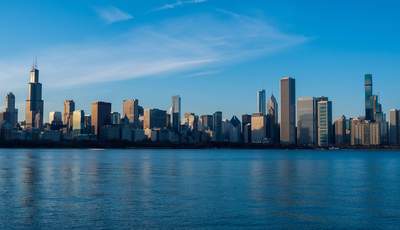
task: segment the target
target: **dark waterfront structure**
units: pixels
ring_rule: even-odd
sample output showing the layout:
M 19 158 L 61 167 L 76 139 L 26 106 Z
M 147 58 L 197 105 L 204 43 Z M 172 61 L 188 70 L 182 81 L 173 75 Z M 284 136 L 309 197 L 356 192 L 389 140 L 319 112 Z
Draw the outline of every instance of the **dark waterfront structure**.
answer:
M 288 77 L 284 77 L 286 78 L 280 79 L 280 98 L 281 110 L 280 115 L 281 113 L 280 126 L 280 142 L 283 144 L 296 144 L 296 132 L 295 125 L 296 115 L 295 106 L 296 102 L 295 95 L 295 79 Z
M 43 120 L 44 106 L 44 102 L 42 99 L 42 85 L 39 81 L 39 71 L 37 68 L 37 62 L 32 68 L 30 75 L 30 81 L 29 86 L 28 99 L 26 102 L 26 122 L 25 124 L 26 128 L 36 128 L 40 130 L 43 128 Z
M 94 126 L 94 130 L 95 134 L 96 135 L 100 136 L 100 128 L 103 126 L 112 124 L 111 123 L 111 103 L 100 101 L 96 101 L 98 102 L 92 102 L 92 104 L 91 125 Z

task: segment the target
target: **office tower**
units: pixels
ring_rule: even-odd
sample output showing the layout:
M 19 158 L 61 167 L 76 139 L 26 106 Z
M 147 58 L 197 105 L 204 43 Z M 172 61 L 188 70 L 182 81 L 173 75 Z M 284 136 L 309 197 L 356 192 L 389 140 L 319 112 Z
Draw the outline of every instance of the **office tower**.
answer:
M 253 113 L 251 117 L 251 142 L 262 142 L 266 138 L 267 128 L 267 116 L 266 116 L 261 113 Z
M 350 145 L 357 145 L 361 143 L 361 139 L 360 137 L 361 135 L 360 130 L 357 125 L 365 122 L 365 117 L 357 117 L 359 118 L 355 118 L 351 119 L 350 128 Z
M 296 101 L 295 98 L 295 79 L 288 77 L 280 79 L 280 100 L 281 108 L 280 117 L 281 115 L 280 124 L 280 142 L 283 144 L 295 144 L 296 142 L 295 121 L 296 117 L 295 106 Z
M 184 118 L 188 118 L 193 115 L 194 116 L 196 115 L 193 113 L 185 113 L 184 116 Z
M 365 74 L 365 119 L 368 120 L 373 120 L 374 114 L 374 101 L 372 93 L 373 92 L 372 81 L 372 74 Z
M 251 115 L 245 114 L 243 115 L 242 116 L 242 129 L 243 131 L 242 138 L 245 143 L 251 142 Z M 244 128 L 248 125 L 249 125 L 248 129 L 246 129 Z
M 39 71 L 37 68 L 37 61 L 36 63 L 32 68 L 31 72 L 30 73 L 30 81 L 29 86 L 28 99 L 26 102 L 26 119 L 25 124 L 26 128 L 36 128 L 40 130 L 43 128 L 43 120 L 44 102 L 42 99 L 42 85 L 39 81 Z M 39 115 L 40 121 L 36 123 L 36 118 L 38 113 Z
M 278 124 L 278 104 L 276 100 L 276 99 L 273 94 L 272 94 L 268 101 L 267 106 L 267 114 L 275 117 L 275 123 Z
M 96 101 L 98 102 L 92 102 L 91 124 L 94 128 L 94 134 L 98 136 L 98 139 L 100 136 L 100 128 L 103 126 L 112 124 L 111 123 L 111 103 L 100 101 Z
M 188 125 L 189 131 L 188 136 L 191 136 L 193 139 L 193 141 L 198 142 L 199 140 L 199 131 L 198 133 L 199 128 L 198 125 L 199 117 L 197 116 L 193 113 L 187 113 L 186 112 L 185 117 L 188 116 L 187 118 L 188 120 Z
M 240 142 L 242 138 L 241 137 L 241 123 L 239 119 L 235 116 L 233 116 L 230 121 L 231 126 L 230 128 L 230 132 L 229 141 L 232 142 Z
M 305 97 L 303 98 L 299 98 L 297 104 L 297 144 L 314 145 L 318 144 L 317 138 L 318 134 L 318 124 L 317 101 L 315 97 Z
M 394 145 L 398 145 L 399 143 L 399 127 L 400 129 L 399 120 L 399 111 L 395 109 L 391 109 L 393 110 L 390 110 L 390 142 Z
M 91 125 L 91 115 L 85 115 L 84 118 L 84 123 L 87 124 Z
M 15 97 L 13 93 L 11 92 L 9 92 L 6 97 L 6 105 L 5 112 L 9 112 L 10 114 L 10 123 L 12 128 L 16 126 L 18 122 L 18 109 L 15 108 Z
M 63 123 L 67 128 L 67 132 L 71 130 L 72 130 L 73 122 L 73 111 L 75 111 L 75 102 L 72 100 L 66 100 L 63 105 Z
M 268 101 L 267 106 L 267 113 L 269 128 L 268 126 L 267 137 L 268 137 L 272 139 L 274 143 L 279 143 L 279 132 L 278 113 L 278 104 L 273 94 L 272 94 Z
M 180 132 L 181 118 L 181 99 L 179 95 L 174 95 L 176 96 L 172 96 L 172 102 L 171 119 L 171 123 L 172 129 L 175 133 L 179 133 Z
M 336 120 L 335 121 L 335 144 L 345 144 L 346 142 L 346 117 L 343 115 L 342 117 Z
M 117 112 L 112 112 L 111 115 L 111 124 L 115 125 L 120 124 L 121 124 L 121 114 Z M 129 121 L 129 118 L 128 119 Z
M 159 128 L 165 128 L 166 126 L 166 111 L 152 108 L 153 109 L 145 109 L 144 112 L 144 129 Z
M 85 128 L 84 132 L 85 134 L 89 134 L 94 135 L 95 130 L 94 126 L 91 125 L 91 115 L 85 115 L 84 118 L 84 128 Z
M 53 124 L 51 123 L 55 120 L 60 121 L 58 120 L 62 120 L 62 116 L 61 112 L 57 111 L 53 111 L 49 113 L 49 124 Z
M 319 101 L 317 105 L 318 111 L 318 138 L 317 136 L 319 146 L 329 145 L 332 144 L 333 135 L 332 132 L 332 101 L 322 100 L 320 101 Z
M 222 112 L 218 111 L 213 114 L 213 131 L 215 131 L 215 136 L 216 136 L 215 140 L 217 141 L 221 141 L 222 139 Z
M 264 88 L 263 90 L 257 92 L 257 113 L 263 113 L 261 114 L 266 115 L 266 96 Z
M 207 126 L 209 129 L 209 130 L 213 130 L 213 116 L 211 115 L 202 115 L 201 117 L 203 120 L 203 125 L 206 129 Z
M 130 125 L 133 129 L 137 129 L 138 128 L 139 108 L 138 103 L 138 99 L 133 99 L 131 100 L 124 100 L 123 103 L 123 112 L 122 117 L 127 116 L 128 120 L 129 118 Z
M 73 111 L 73 129 L 72 134 L 76 135 L 83 134 L 84 134 L 85 127 L 84 126 L 84 116 L 85 118 L 84 112 L 83 110 Z

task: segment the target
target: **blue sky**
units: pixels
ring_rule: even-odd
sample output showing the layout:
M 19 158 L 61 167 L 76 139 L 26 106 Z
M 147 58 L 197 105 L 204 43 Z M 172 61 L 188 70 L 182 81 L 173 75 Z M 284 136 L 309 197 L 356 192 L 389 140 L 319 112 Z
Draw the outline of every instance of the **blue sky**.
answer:
M 296 79 L 296 97 L 327 96 L 333 101 L 333 117 L 338 118 L 342 115 L 353 117 L 364 115 L 364 74 L 373 73 L 373 90 L 375 94 L 379 93 L 384 112 L 388 114 L 390 109 L 400 108 L 398 93 L 400 66 L 400 31 L 396 26 L 400 24 L 399 1 L 376 2 L 372 1 L 357 2 L 339 1 L 237 1 L 200 0 L 106 1 L 3 1 L 0 8 L 0 69 L 0 96 L 4 96 L 0 103 L 0 109 L 5 107 L 5 97 L 8 92 L 14 92 L 19 113 L 19 120 L 24 120 L 25 109 L 32 58 L 37 55 L 45 105 L 45 123 L 50 111 L 62 111 L 63 102 L 72 96 L 77 109 L 83 109 L 87 115 L 91 113 L 91 102 L 100 100 L 111 102 L 113 111 L 122 112 L 122 102 L 126 99 L 139 99 L 139 104 L 145 108 L 156 108 L 168 110 L 171 105 L 171 96 L 179 94 L 182 99 L 182 112 L 193 112 L 199 115 L 222 111 L 224 119 L 256 112 L 256 92 L 262 89 L 264 83 L 267 96 L 273 92 L 279 103 L 279 79 L 288 75 Z

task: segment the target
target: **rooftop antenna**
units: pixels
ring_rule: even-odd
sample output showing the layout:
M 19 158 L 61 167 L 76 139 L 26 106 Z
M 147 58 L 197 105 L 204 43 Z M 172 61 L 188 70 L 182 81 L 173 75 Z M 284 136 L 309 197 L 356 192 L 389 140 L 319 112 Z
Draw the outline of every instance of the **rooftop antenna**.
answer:
M 264 86 L 264 80 L 263 83 L 263 91 L 265 89 Z
M 33 57 L 32 69 L 34 69 L 35 59 Z

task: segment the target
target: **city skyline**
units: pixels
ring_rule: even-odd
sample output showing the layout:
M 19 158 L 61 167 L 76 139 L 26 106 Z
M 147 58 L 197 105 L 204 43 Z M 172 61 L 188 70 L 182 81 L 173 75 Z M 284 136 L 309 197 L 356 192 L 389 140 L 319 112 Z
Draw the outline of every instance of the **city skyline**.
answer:
M 398 3 L 392 2 L 392 8 L 368 1 L 361 7 L 341 1 L 332 4 L 321 2 L 307 2 L 298 3 L 294 1 L 268 3 L 254 0 L 251 4 L 240 2 L 228 5 L 221 2 L 211 0 L 179 4 L 175 1 L 155 1 L 136 4 L 119 1 L 88 3 L 76 1 L 52 4 L 45 3 L 35 4 L 28 1 L 16 3 L 8 2 L 0 9 L 1 20 L 13 22 L 4 24 L 2 29 L 7 36 L 0 37 L 0 66 L 2 70 L 0 80 L 7 83 L 0 86 L 0 95 L 14 92 L 20 122 L 24 120 L 27 76 L 26 69 L 30 67 L 32 57 L 37 55 L 45 104 L 44 121 L 48 121 L 49 111 L 60 111 L 60 103 L 74 96 L 77 108 L 88 112 L 93 101 L 107 101 L 112 103 L 112 110 L 122 112 L 123 100 L 138 98 L 142 107 L 169 110 L 170 95 L 180 95 L 182 99 L 182 113 L 211 114 L 221 109 L 225 118 L 256 112 L 255 92 L 260 90 L 264 81 L 267 98 L 273 93 L 280 102 L 278 80 L 286 75 L 297 79 L 296 98 L 326 95 L 333 101 L 333 120 L 343 116 L 356 117 L 363 114 L 365 109 L 360 102 L 364 101 L 363 75 L 370 73 L 374 75 L 374 93 L 378 95 L 385 114 L 398 106 L 395 84 L 399 81 L 397 75 L 400 70 L 396 64 L 400 48 L 395 39 L 400 32 L 389 27 L 400 20 L 395 10 Z M 0 107 L 5 109 L 5 100 L 0 100 Z M 366 16 L 374 11 L 374 18 Z M 222 88 L 222 84 L 228 84 L 228 88 Z M 128 53 L 135 49 L 133 56 Z

